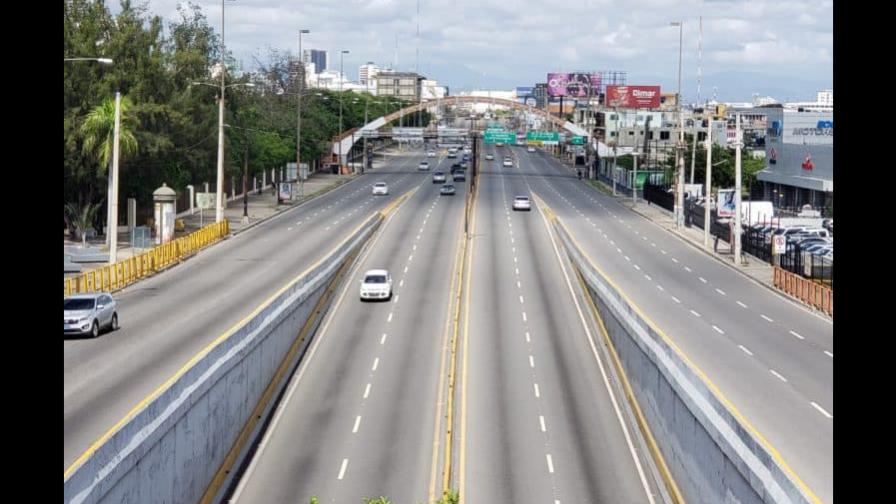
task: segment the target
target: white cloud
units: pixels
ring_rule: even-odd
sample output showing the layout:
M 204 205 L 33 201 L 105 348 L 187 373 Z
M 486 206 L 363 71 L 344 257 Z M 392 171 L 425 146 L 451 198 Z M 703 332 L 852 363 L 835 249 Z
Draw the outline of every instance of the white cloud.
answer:
M 498 76 L 524 86 L 560 65 L 566 69 L 626 69 L 630 75 L 667 76 L 671 82 L 676 76 L 679 39 L 678 28 L 668 26 L 671 20 L 683 20 L 683 75 L 696 75 L 698 16 L 703 16 L 704 74 L 744 71 L 774 74 L 776 79 L 800 79 L 811 73 L 818 80 L 831 80 L 833 45 L 833 3 L 804 0 L 741 0 L 723 1 L 691 0 L 584 0 L 573 4 L 540 0 L 457 0 L 446 2 L 420 0 L 420 56 L 422 68 L 439 68 L 447 74 L 431 76 L 451 85 L 469 84 L 469 68 L 485 71 L 495 83 Z M 295 52 L 299 27 L 312 31 L 303 40 L 305 47 L 327 49 L 338 66 L 338 49 L 346 48 L 352 52 L 344 58 L 346 71 L 353 75 L 359 64 L 371 60 L 384 65 L 394 60 L 397 35 L 400 68 L 414 68 L 416 0 L 239 0 L 227 3 L 227 46 L 246 62 L 258 48 L 270 46 Z M 179 0 L 149 0 L 149 10 L 173 20 Z M 199 2 L 215 30 L 220 28 L 220 2 Z M 447 68 L 466 75 L 464 83 Z

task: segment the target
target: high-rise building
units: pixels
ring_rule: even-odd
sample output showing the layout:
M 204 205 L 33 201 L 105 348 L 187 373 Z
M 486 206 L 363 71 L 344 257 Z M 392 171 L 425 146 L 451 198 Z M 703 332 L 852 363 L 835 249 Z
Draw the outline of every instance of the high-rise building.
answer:
M 817 103 L 820 105 L 833 107 L 833 90 L 822 90 L 817 93 Z
M 329 59 L 327 51 L 314 49 L 308 49 L 303 51 L 303 62 L 308 63 L 313 63 L 316 73 L 320 73 L 328 69 L 328 65 Z
M 375 88 L 375 79 L 380 70 L 378 66 L 369 60 L 368 62 L 359 67 L 359 83 L 366 87 Z

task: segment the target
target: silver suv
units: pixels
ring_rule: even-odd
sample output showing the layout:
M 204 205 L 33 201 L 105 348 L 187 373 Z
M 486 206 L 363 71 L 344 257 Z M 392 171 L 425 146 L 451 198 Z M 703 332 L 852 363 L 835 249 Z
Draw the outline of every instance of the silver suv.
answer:
M 93 293 L 89 294 L 79 294 L 64 299 L 64 335 L 88 335 L 94 338 L 98 337 L 101 330 L 107 328 L 112 331 L 117 330 L 118 326 L 117 304 L 109 293 Z

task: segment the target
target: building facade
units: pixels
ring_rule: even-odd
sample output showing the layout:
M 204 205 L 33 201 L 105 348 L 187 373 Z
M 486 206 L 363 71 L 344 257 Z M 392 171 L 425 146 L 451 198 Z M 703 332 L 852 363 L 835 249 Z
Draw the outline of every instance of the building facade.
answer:
M 414 72 L 388 72 L 382 71 L 376 77 L 377 96 L 390 96 L 399 98 L 408 101 L 419 101 L 422 95 L 422 82 L 426 78 Z
M 359 83 L 367 87 L 375 88 L 375 79 L 380 70 L 378 66 L 372 62 L 369 61 L 359 67 Z
M 829 112 L 800 111 L 779 107 L 765 107 L 760 110 L 765 113 L 767 125 L 765 144 L 766 168 L 757 174 L 757 179 L 761 182 L 763 198 L 773 202 L 779 208 L 797 210 L 807 204 L 821 211 L 833 206 L 833 114 Z
M 328 69 L 329 60 L 327 51 L 314 49 L 308 49 L 303 51 L 303 62 L 308 63 L 313 63 L 314 67 L 315 73 L 320 73 Z

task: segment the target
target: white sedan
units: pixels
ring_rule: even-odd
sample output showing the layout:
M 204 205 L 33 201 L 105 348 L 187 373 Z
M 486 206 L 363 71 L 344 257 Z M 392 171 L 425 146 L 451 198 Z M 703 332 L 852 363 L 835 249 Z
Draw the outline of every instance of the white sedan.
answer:
M 372 195 L 388 195 L 388 185 L 384 182 L 378 182 L 373 185 L 372 190 Z
M 513 205 L 513 209 L 514 211 L 518 210 L 522 210 L 531 211 L 531 202 L 528 196 L 519 195 L 514 198 Z
M 428 151 L 427 153 L 427 157 L 434 158 L 432 157 L 436 157 L 436 153 L 433 151 Z
M 536 152 L 535 148 L 533 146 L 529 146 L 527 149 L 527 152 L 532 153 Z
M 372 270 L 368 270 L 361 281 L 360 296 L 360 300 L 389 300 L 392 296 L 392 279 L 390 273 L 384 269 L 376 269 Z
M 429 163 L 426 161 L 422 161 L 418 166 L 418 170 L 425 171 L 429 170 Z
M 486 160 L 494 160 L 494 156 L 491 154 L 487 154 L 486 156 Z
M 513 163 L 511 159 L 509 158 L 505 158 L 503 162 L 503 167 L 513 167 Z

